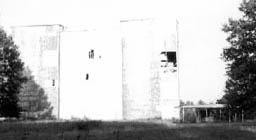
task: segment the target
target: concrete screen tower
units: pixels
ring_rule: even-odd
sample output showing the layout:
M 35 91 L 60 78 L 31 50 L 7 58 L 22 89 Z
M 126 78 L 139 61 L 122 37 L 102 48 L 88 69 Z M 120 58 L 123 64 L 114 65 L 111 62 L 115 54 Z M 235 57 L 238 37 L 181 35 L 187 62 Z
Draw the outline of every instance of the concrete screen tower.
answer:
M 123 88 L 123 119 L 136 119 L 161 118 L 165 119 L 178 118 L 179 116 L 178 109 L 176 108 L 179 104 L 178 88 L 177 55 L 176 31 L 175 27 L 165 33 L 168 28 L 161 28 L 163 25 L 159 21 L 152 19 L 148 19 L 144 20 L 125 20 L 121 22 L 122 34 L 122 56 L 123 66 L 122 64 L 123 72 L 122 78 Z
M 50 102 L 53 107 L 53 113 L 57 118 L 59 115 L 59 58 L 60 34 L 63 29 L 62 25 L 36 25 L 34 26 L 20 26 L 12 27 L 12 35 L 16 44 L 18 45 L 20 52 L 22 60 L 25 62 L 25 66 L 31 70 L 36 82 L 42 87 L 47 95 Z
M 110 24 L 97 28 L 75 30 L 70 28 L 59 25 L 40 25 L 16 27 L 12 28 L 14 40 L 21 52 L 21 56 L 26 65 L 30 68 L 37 82 L 45 91 L 53 108 L 53 114 L 58 118 L 66 119 L 77 118 L 83 118 L 109 120 L 118 120 L 123 119 L 127 120 L 146 119 L 170 119 L 174 117 L 178 118 L 179 114 L 178 109 L 174 107 L 179 106 L 178 81 L 178 67 L 176 25 L 164 22 L 154 19 L 137 19 L 135 20 L 126 20 L 109 22 Z
M 155 37 L 154 22 L 153 20 L 139 20 L 135 21 L 122 21 L 121 23 L 123 36 L 122 41 L 123 79 L 123 119 L 136 119 L 157 118 L 161 118 L 160 105 L 160 61 L 157 59 L 160 51 L 159 44 Z

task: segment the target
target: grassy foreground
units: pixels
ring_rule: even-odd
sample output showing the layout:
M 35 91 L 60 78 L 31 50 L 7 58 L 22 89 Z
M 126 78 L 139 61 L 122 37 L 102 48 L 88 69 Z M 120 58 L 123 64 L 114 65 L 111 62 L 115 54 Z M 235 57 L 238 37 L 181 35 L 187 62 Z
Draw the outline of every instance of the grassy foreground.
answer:
M 169 123 L 129 122 L 111 122 L 91 121 L 87 122 L 80 121 L 76 122 L 47 122 L 49 123 L 42 122 L 38 123 L 32 122 L 6 122 L 0 123 L 0 140 L 256 140 L 256 123 L 246 123 L 228 124 L 224 123 L 212 124 L 173 124 Z

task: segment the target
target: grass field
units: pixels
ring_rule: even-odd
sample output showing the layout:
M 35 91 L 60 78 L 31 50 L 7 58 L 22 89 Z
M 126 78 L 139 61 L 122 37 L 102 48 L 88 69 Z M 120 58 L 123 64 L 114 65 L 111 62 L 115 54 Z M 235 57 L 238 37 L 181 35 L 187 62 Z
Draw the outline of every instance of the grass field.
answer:
M 226 123 L 206 124 L 174 124 L 166 122 L 112 122 L 90 121 L 88 122 L 79 121 L 75 122 L 47 122 L 49 123 L 41 122 L 4 122 L 0 123 L 0 140 L 256 140 L 256 123 L 238 123 L 230 124 Z

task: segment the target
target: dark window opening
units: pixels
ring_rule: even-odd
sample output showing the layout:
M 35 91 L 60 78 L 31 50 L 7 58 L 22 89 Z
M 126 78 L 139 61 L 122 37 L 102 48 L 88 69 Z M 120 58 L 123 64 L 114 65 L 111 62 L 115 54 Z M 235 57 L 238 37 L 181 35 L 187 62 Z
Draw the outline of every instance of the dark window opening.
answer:
M 177 63 L 176 52 L 174 51 L 167 51 L 163 52 L 160 52 L 162 53 L 160 54 L 165 56 L 164 59 L 161 60 L 161 62 L 169 63 L 173 63 L 173 66 L 176 67 L 177 67 Z
M 89 74 L 87 72 L 86 76 L 86 80 L 89 80 Z
M 53 78 L 52 82 L 52 86 L 55 86 L 55 80 Z
M 94 59 L 94 50 L 92 48 L 89 52 L 89 59 Z

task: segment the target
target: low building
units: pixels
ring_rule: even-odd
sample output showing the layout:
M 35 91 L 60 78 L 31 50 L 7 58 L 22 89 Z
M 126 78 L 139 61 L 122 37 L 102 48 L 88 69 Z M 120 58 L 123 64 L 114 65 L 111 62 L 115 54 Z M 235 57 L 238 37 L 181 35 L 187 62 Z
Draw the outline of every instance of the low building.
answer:
M 225 105 L 223 104 L 207 104 L 203 105 L 185 105 L 180 107 L 180 120 L 183 122 L 213 122 L 222 120 L 223 115 L 223 111 L 225 107 Z

